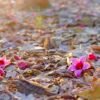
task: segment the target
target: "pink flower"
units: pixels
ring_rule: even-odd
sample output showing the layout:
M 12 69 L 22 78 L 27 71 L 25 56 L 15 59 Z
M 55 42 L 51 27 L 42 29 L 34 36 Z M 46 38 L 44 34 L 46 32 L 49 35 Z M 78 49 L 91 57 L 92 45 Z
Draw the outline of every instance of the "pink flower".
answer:
M 17 64 L 18 66 L 21 70 L 26 70 L 24 69 L 29 68 L 29 64 L 25 61 L 24 60 L 20 60 L 20 62 L 19 60 Z
M 80 77 L 82 74 L 82 72 L 90 68 L 90 64 L 87 62 L 86 61 L 86 57 L 81 57 L 79 58 L 73 58 L 71 59 L 72 63 L 68 68 L 68 71 L 74 72 L 74 74 L 76 77 Z
M 91 53 L 88 55 L 88 59 L 91 60 L 96 60 L 97 58 L 95 54 Z
M 1 68 L 0 69 L 0 80 L 2 80 L 5 74 L 4 70 Z
M 0 59 L 0 68 L 4 68 L 3 69 L 10 64 L 10 60 L 8 60 L 7 61 L 6 56 L 2 57 Z

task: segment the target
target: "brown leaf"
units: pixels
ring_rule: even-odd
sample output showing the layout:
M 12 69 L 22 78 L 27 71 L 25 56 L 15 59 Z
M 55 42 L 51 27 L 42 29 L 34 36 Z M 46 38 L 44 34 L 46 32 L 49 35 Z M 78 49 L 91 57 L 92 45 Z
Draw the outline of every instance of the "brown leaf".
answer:
M 85 90 L 79 93 L 79 97 L 80 96 L 89 100 L 99 100 L 100 98 L 100 79 L 97 79 L 97 81 L 94 81 L 92 85 L 92 88 L 90 89 Z
M 42 8 L 42 9 L 46 8 L 50 6 L 49 0 L 17 0 L 16 3 L 17 1 L 16 7 L 17 9 L 22 10 L 31 10 L 31 8 Z
M 100 46 L 98 45 L 92 45 L 91 48 L 95 51 L 100 52 Z

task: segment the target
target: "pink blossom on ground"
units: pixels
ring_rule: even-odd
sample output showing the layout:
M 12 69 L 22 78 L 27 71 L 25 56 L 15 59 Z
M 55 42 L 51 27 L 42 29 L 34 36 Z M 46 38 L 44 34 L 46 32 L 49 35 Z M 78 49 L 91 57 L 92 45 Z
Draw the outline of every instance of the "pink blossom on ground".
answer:
M 0 68 L 4 68 L 3 69 L 10 64 L 10 60 L 8 60 L 7 61 L 6 56 L 2 57 L 0 57 Z
M 21 70 L 26 70 L 24 69 L 29 68 L 29 64 L 25 61 L 24 60 L 20 60 L 20 62 L 19 60 L 17 64 L 18 66 Z
M 95 54 L 94 53 L 90 53 L 88 56 L 88 60 L 96 60 L 97 58 Z
M 82 57 L 78 58 L 72 58 L 71 60 L 72 64 L 68 67 L 68 71 L 74 72 L 74 74 L 76 77 L 80 77 L 82 74 L 82 72 L 90 68 L 90 64 L 86 61 L 86 57 Z

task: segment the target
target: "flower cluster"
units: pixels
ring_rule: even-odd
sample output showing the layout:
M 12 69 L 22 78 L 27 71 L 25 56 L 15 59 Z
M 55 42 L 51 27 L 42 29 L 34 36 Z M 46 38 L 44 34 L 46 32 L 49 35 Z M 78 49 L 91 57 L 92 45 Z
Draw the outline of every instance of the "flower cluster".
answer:
M 92 54 L 88 54 L 88 56 L 83 56 L 79 58 L 74 58 L 70 59 L 71 63 L 72 64 L 68 67 L 68 71 L 69 71 L 73 72 L 76 77 L 79 77 L 83 74 L 81 73 L 85 71 L 90 68 L 91 68 L 91 66 L 89 62 L 87 61 L 92 61 L 97 59 L 95 58 L 97 58 L 95 54 L 91 53 Z
M 19 56 L 15 55 L 14 57 L 17 63 L 18 68 L 22 70 L 26 70 L 24 69 L 29 68 L 29 66 L 28 62 L 27 62 L 24 60 Z
M 73 72 L 76 77 L 80 77 L 84 71 L 90 68 L 91 68 L 90 60 L 91 61 L 95 60 L 93 61 L 97 60 L 97 56 L 95 54 L 91 53 L 89 54 L 87 55 L 89 56 L 83 56 L 79 58 L 71 58 L 70 60 L 71 62 L 69 68 L 68 66 L 68 71 L 69 71 Z M 6 56 L 2 56 L 4 57 L 0 57 L 0 79 L 2 79 L 5 74 L 5 69 L 9 64 L 10 66 L 11 61 L 10 63 L 10 60 L 7 60 Z M 27 61 L 26 61 L 19 56 L 15 55 L 14 57 L 17 67 L 22 70 L 26 70 L 25 69 L 30 67 Z
M 2 80 L 5 75 L 5 69 L 9 64 L 10 66 L 11 61 L 10 63 L 10 60 L 7 60 L 6 56 L 2 56 L 4 57 L 0 57 L 0 80 L 1 78 Z M 20 57 L 16 55 L 15 57 L 14 55 L 15 61 L 16 59 L 16 64 L 18 67 L 19 68 L 22 70 L 23 70 L 29 67 L 29 64 L 24 60 Z

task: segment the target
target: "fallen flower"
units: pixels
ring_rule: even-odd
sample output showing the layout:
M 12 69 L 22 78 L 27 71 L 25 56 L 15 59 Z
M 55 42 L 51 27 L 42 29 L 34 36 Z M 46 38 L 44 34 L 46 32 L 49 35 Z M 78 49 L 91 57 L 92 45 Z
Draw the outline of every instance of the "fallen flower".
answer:
M 4 68 L 3 69 L 10 64 L 10 60 L 8 60 L 7 61 L 6 56 L 2 57 L 0 59 L 0 68 Z
M 91 53 L 88 55 L 88 59 L 91 60 L 96 60 L 97 58 L 95 54 Z
M 29 68 L 29 64 L 25 61 L 24 60 L 20 60 L 19 62 L 18 60 L 18 67 L 22 70 L 26 70 L 24 69 Z
M 86 61 L 86 57 L 81 57 L 79 58 L 73 58 L 71 59 L 72 63 L 68 68 L 68 71 L 74 72 L 74 74 L 76 77 L 80 77 L 82 74 L 82 72 L 90 68 L 90 64 L 87 62 Z

